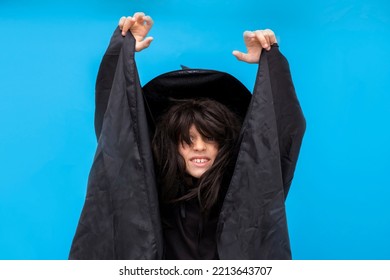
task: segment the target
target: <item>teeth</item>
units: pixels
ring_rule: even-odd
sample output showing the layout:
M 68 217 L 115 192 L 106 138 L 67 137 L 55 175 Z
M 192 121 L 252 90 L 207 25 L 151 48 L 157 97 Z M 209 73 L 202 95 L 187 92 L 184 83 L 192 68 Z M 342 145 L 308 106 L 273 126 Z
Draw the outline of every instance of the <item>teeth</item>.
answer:
M 209 161 L 205 159 L 194 159 L 193 161 L 196 163 L 203 163 Z

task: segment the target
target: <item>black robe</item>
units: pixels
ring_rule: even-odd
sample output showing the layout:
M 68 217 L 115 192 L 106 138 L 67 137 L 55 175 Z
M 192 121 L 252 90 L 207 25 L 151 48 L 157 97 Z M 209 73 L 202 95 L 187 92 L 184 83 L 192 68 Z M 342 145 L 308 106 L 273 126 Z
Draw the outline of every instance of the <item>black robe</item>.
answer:
M 98 146 L 89 177 L 86 199 L 69 255 L 69 259 L 161 259 L 163 255 L 163 240 L 150 137 L 150 115 L 142 91 L 134 59 L 135 40 L 130 31 L 124 38 L 117 27 L 101 63 L 96 85 L 96 106 L 95 127 L 98 140 Z M 262 52 L 254 91 L 241 130 L 239 142 L 240 147 L 233 175 L 224 200 L 217 227 L 216 237 L 219 259 L 290 259 L 291 255 L 284 203 L 291 184 L 305 128 L 305 121 L 293 85 L 287 61 L 275 45 L 269 52 Z

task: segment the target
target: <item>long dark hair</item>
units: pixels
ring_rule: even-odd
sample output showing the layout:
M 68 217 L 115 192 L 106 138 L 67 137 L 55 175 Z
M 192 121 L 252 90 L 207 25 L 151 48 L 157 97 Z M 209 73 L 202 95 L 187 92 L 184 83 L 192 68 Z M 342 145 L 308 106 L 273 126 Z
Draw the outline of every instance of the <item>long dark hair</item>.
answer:
M 231 165 L 241 125 L 239 118 L 225 106 L 216 101 L 208 99 L 196 99 L 192 100 L 183 101 L 171 107 L 168 112 L 163 115 L 158 122 L 152 143 L 158 177 L 159 186 L 161 186 L 160 193 L 163 203 L 169 203 L 198 198 L 202 211 L 208 212 L 217 201 L 221 186 L 227 167 Z M 191 143 L 189 131 L 193 124 L 203 137 L 212 137 L 218 144 L 219 150 L 213 165 L 198 179 L 196 188 L 191 188 L 183 194 L 179 188 L 184 185 L 186 174 L 186 166 L 183 157 L 179 154 L 178 149 L 179 145 L 185 142 L 190 145 Z

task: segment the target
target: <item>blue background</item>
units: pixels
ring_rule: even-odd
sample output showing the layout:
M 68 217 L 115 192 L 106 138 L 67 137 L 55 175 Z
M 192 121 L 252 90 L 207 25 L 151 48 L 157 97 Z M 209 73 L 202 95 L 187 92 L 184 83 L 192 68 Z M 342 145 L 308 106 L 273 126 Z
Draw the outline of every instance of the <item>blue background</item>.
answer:
M 0 1 L 0 129 L 0 259 L 66 259 L 84 201 L 88 176 L 96 146 L 93 124 L 94 104 L 94 83 L 100 61 L 120 16 L 144 10 L 156 21 L 151 33 L 155 39 L 150 48 L 136 55 L 142 85 L 158 74 L 178 69 L 180 64 L 195 68 L 207 68 L 229 72 L 242 81 L 249 89 L 253 89 L 256 66 L 239 62 L 230 54 L 233 49 L 245 50 L 241 35 L 244 31 L 271 27 L 277 35 L 282 51 L 289 60 L 294 81 L 307 121 L 307 130 L 291 191 L 287 201 L 288 218 L 292 250 L 295 259 L 390 259 L 389 147 L 390 139 L 388 116 L 390 109 L 389 85 L 390 66 L 390 11 L 389 2 L 384 0 L 358 1 L 286 1 L 232 0 L 204 1 L 165 0 L 131 1 Z

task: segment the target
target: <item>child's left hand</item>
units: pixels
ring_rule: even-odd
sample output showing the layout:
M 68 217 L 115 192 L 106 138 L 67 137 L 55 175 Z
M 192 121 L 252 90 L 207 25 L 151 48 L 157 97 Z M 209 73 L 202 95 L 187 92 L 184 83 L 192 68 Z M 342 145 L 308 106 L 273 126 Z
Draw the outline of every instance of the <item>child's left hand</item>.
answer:
M 273 31 L 269 29 L 264 29 L 266 30 L 246 31 L 244 33 L 244 40 L 247 50 L 247 54 L 239 51 L 233 51 L 233 55 L 239 60 L 249 63 L 258 63 L 259 61 L 262 49 L 270 50 L 272 45 L 277 42 L 275 35 Z

